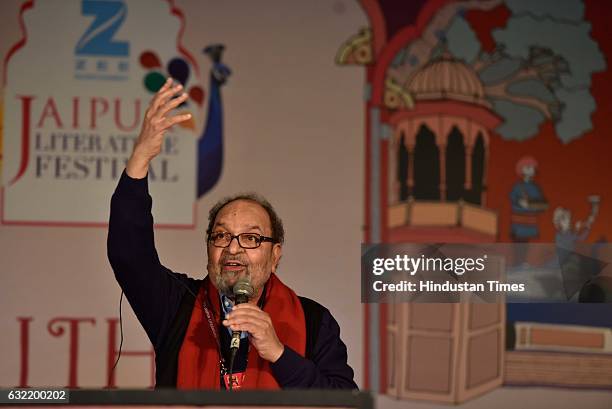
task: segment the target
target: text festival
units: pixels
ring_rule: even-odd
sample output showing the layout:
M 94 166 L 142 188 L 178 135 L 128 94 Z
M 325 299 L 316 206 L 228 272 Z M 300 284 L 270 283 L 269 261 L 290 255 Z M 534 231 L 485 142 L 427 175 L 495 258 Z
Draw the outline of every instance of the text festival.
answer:
M 91 179 L 96 180 L 116 180 L 120 175 L 131 153 L 142 119 L 142 100 L 136 99 L 127 103 L 120 98 L 109 99 L 101 97 L 72 97 L 69 107 L 60 111 L 54 97 L 49 97 L 43 102 L 33 95 L 18 95 L 22 111 L 22 143 L 27 145 L 22 150 L 23 160 L 28 161 L 30 137 L 33 130 L 33 165 L 36 178 L 70 179 L 75 180 Z M 172 158 L 178 155 L 176 136 L 167 135 L 159 159 L 151 164 L 149 175 L 151 181 L 176 182 L 179 176 L 171 170 Z M 102 121 L 108 121 L 111 117 L 115 128 L 118 132 L 114 134 L 101 134 L 99 128 Z

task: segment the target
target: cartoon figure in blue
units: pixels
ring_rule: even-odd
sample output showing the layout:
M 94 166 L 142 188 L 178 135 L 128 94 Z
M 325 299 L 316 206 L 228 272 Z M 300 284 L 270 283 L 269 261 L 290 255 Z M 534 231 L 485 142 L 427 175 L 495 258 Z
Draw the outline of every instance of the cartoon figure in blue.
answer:
M 510 194 L 510 198 L 512 207 L 511 224 L 511 235 L 514 242 L 527 242 L 532 239 L 538 237 L 539 233 L 537 216 L 547 209 L 548 205 L 540 187 L 533 181 L 538 165 L 536 160 L 533 157 L 527 156 L 520 159 L 516 165 L 516 174 L 523 179 L 514 185 Z

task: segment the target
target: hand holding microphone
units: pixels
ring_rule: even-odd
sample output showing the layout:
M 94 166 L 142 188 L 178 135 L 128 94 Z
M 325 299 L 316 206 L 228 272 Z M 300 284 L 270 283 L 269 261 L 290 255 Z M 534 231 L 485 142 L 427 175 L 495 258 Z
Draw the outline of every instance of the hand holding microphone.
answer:
M 271 362 L 276 362 L 280 357 L 284 351 L 284 346 L 279 340 L 274 329 L 270 316 L 265 312 L 255 305 L 247 303 L 253 295 L 253 289 L 248 279 L 240 279 L 234 287 L 234 293 L 236 298 L 234 307 L 223 322 L 223 325 L 230 328 L 233 332 L 230 348 L 234 348 L 234 343 L 239 346 L 241 331 L 247 331 L 250 335 L 250 341 L 257 351 L 260 357 Z M 240 283 L 244 281 L 245 285 Z

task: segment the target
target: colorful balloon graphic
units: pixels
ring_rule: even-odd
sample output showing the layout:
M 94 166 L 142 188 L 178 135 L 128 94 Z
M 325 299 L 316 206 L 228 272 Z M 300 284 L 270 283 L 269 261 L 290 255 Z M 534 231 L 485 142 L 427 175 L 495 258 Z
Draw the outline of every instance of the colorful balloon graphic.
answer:
M 167 65 L 167 74 L 162 72 L 162 65 L 157 55 L 153 52 L 149 50 L 142 53 L 139 59 L 142 66 L 150 70 L 145 76 L 144 81 L 145 88 L 152 93 L 156 93 L 163 85 L 168 76 L 172 77 L 174 81 L 178 81 L 185 87 L 190 74 L 190 68 L 187 62 L 180 57 L 176 57 L 170 60 Z M 200 107 L 204 104 L 205 92 L 202 87 L 198 85 L 190 86 L 188 93 L 189 99 L 195 102 Z M 179 109 L 188 106 L 188 100 L 179 105 Z M 186 128 L 194 129 L 195 123 L 190 124 L 186 124 Z
M 203 89 L 199 86 L 194 86 L 189 89 L 189 95 L 190 99 L 194 100 L 201 107 L 204 99 L 204 93 Z
M 139 60 L 142 66 L 149 69 L 157 68 L 161 68 L 162 67 L 161 63 L 159 59 L 155 53 L 151 51 L 144 51 L 140 56 Z
M 183 59 L 179 58 L 174 58 L 168 63 L 167 70 L 170 76 L 175 79 L 179 81 L 183 86 L 185 85 L 189 76 L 190 69 L 187 63 Z
M 151 72 L 145 76 L 144 81 L 145 88 L 152 93 L 157 92 L 162 86 L 165 83 L 166 79 L 161 73 L 157 72 Z

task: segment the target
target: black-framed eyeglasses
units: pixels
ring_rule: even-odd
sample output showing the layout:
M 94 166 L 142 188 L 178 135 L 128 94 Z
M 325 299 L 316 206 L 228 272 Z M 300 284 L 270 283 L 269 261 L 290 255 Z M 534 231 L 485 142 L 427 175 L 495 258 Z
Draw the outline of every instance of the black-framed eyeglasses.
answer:
M 277 243 L 278 240 L 255 233 L 242 233 L 237 235 L 233 235 L 228 232 L 213 232 L 209 234 L 208 239 L 215 247 L 224 248 L 229 246 L 234 238 L 237 238 L 239 246 L 245 249 L 252 249 L 257 248 L 264 242 L 268 242 Z

